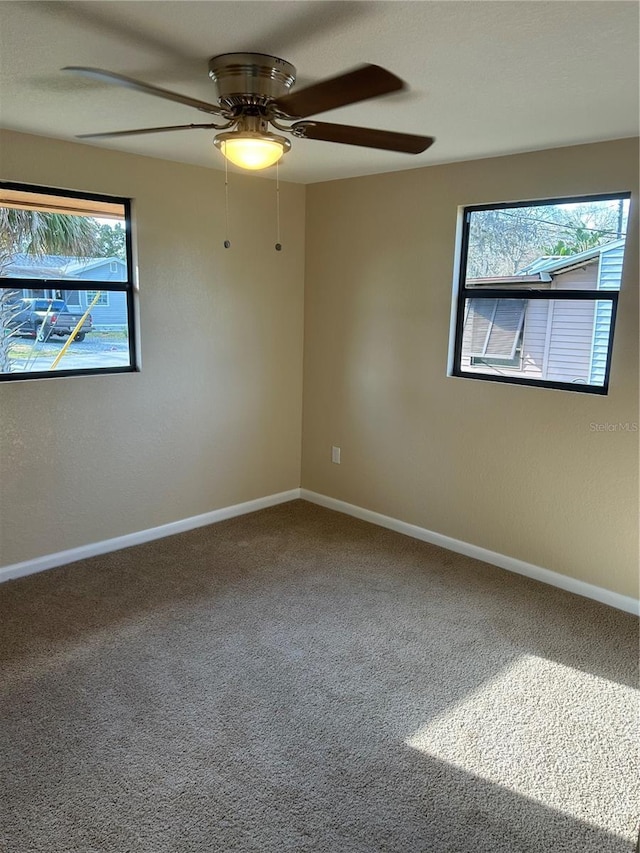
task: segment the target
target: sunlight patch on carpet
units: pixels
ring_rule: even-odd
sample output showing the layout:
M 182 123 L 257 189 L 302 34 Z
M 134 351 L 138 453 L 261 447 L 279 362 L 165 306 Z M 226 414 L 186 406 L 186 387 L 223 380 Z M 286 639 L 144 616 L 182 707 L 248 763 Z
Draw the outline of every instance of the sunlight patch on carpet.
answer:
M 638 785 L 638 694 L 634 689 L 546 659 L 530 655 L 524 656 L 456 704 L 410 735 L 406 742 L 408 746 L 544 805 L 618 835 L 630 837 L 637 820 Z

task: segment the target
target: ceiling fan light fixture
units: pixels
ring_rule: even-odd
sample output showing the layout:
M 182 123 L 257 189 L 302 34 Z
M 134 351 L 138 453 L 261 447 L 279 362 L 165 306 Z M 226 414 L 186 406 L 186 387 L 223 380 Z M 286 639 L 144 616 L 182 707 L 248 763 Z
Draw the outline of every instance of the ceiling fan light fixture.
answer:
M 284 137 L 270 133 L 262 133 L 247 131 L 237 131 L 218 135 L 214 138 L 214 144 L 229 161 L 244 169 L 253 170 L 260 170 L 273 165 L 291 148 L 290 142 Z
M 295 82 L 296 70 L 291 64 L 275 56 L 255 53 L 230 53 L 212 57 L 209 63 L 209 72 L 217 92 L 217 104 L 203 101 L 106 70 L 81 66 L 66 66 L 65 70 L 194 108 L 211 116 L 220 116 L 223 122 L 167 126 L 92 134 L 81 134 L 79 138 L 117 138 L 153 133 L 197 129 L 231 130 L 216 136 L 213 142 L 227 160 L 246 170 L 262 170 L 277 163 L 292 146 L 286 138 L 270 132 L 270 127 L 298 138 L 411 154 L 420 154 L 433 144 L 433 137 L 316 121 L 315 115 L 405 89 L 407 85 L 398 77 L 380 66 L 366 64 L 293 92 L 289 91 Z M 291 126 L 282 126 L 281 121 L 294 122 Z

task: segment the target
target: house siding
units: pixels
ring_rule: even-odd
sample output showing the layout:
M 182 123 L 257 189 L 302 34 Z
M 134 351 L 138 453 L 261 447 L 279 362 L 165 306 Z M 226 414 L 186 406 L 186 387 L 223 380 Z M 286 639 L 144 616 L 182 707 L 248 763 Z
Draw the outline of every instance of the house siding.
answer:
M 96 305 L 91 309 L 91 313 L 94 328 L 99 329 L 123 329 L 127 328 L 127 298 L 125 292 L 116 291 L 112 291 L 108 293 L 108 306 L 100 305 Z M 83 307 L 86 309 L 91 304 L 92 298 L 87 299 L 87 292 L 82 292 L 81 296 Z
M 68 305 L 75 310 L 84 312 L 91 303 L 92 299 L 87 300 L 87 291 L 93 289 L 92 283 L 99 281 L 125 282 L 127 275 L 126 263 L 122 259 L 106 258 L 103 263 L 92 263 L 93 259 L 88 259 L 84 266 L 75 259 L 58 256 L 48 256 L 42 259 L 18 256 L 16 262 L 8 266 L 3 274 L 7 276 L 13 273 L 16 277 L 35 276 L 46 278 L 61 277 L 77 284 L 86 284 L 86 291 L 64 290 L 64 298 Z M 108 294 L 108 305 L 95 305 L 91 310 L 94 329 L 127 329 L 127 298 L 125 292 L 111 290 Z M 55 291 L 46 289 L 22 289 L 22 295 L 26 297 L 35 296 L 55 295 Z
M 549 304 L 548 343 L 543 375 L 546 380 L 582 384 L 589 383 L 594 324 L 594 303 L 575 300 L 558 300 Z M 597 287 L 598 262 L 596 261 L 566 272 L 559 272 L 553 276 L 552 289 L 573 290 L 591 290 Z
M 551 381 L 583 383 L 589 383 L 594 322 L 594 302 L 575 300 L 558 300 L 551 303 L 550 308 L 551 314 L 548 353 L 545 374 L 545 378 Z
M 608 301 L 601 301 L 596 304 L 593 343 L 593 352 L 590 373 L 590 382 L 597 385 L 603 385 L 605 380 L 608 347 L 612 315 L 612 303 Z M 621 285 L 622 271 L 625 245 L 620 245 L 601 253 L 597 286 L 601 290 L 619 290 Z
M 471 336 L 466 333 L 463 343 L 461 366 L 464 371 L 553 381 L 603 384 L 606 365 L 607 349 L 611 312 L 611 303 L 594 303 L 575 300 L 561 301 L 530 300 L 526 309 L 523 337 L 523 356 L 520 368 L 471 364 Z M 587 262 L 576 269 L 553 274 L 551 289 L 576 290 L 589 290 L 604 286 L 609 289 L 619 288 L 624 244 L 601 254 L 602 261 Z
M 96 305 L 91 309 L 94 328 L 113 329 L 111 328 L 123 329 L 127 327 L 127 306 L 125 293 L 112 291 L 108 293 L 108 306 Z M 126 279 L 126 268 L 125 263 L 109 259 L 105 263 L 82 271 L 81 276 L 82 280 L 87 282 L 87 290 L 91 290 L 91 281 L 122 281 Z M 81 305 L 85 310 L 91 303 L 92 299 L 87 300 L 87 294 L 85 290 L 81 294 Z
M 526 308 L 523 344 L 523 363 L 521 371 L 514 371 L 514 375 L 520 375 L 526 378 L 541 378 L 543 374 L 545 345 L 547 330 L 549 307 L 549 303 L 544 300 L 530 300 Z
M 624 252 L 625 244 L 615 247 L 610 250 L 602 252 L 597 287 L 601 290 L 619 290 L 621 285 Z
M 561 272 L 553 273 L 553 281 L 551 289 L 574 290 L 578 290 L 582 289 L 586 290 L 595 289 L 597 285 L 597 277 L 598 263 L 595 261 L 582 267 L 565 272 Z

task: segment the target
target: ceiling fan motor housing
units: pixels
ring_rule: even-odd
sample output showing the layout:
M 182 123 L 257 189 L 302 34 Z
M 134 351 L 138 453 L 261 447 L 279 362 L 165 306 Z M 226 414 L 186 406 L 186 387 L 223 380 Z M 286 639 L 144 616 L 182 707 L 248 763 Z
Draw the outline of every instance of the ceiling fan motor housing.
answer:
M 296 69 L 291 63 L 274 56 L 258 53 L 229 53 L 213 57 L 209 61 L 209 75 L 216 86 L 220 105 L 235 110 L 249 106 L 265 107 L 271 101 L 279 98 L 288 93 L 296 78 Z

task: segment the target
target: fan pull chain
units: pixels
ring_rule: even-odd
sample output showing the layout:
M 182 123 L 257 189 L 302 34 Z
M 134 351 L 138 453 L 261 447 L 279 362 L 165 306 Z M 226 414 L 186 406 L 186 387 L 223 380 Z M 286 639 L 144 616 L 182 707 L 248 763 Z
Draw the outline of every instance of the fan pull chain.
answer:
M 282 245 L 280 241 L 280 198 L 279 175 L 279 160 L 276 163 L 276 235 L 275 251 L 282 251 Z
M 228 188 L 228 162 L 225 156 L 225 228 L 225 239 L 223 244 L 226 249 L 230 248 L 231 244 L 229 237 L 229 211 Z

